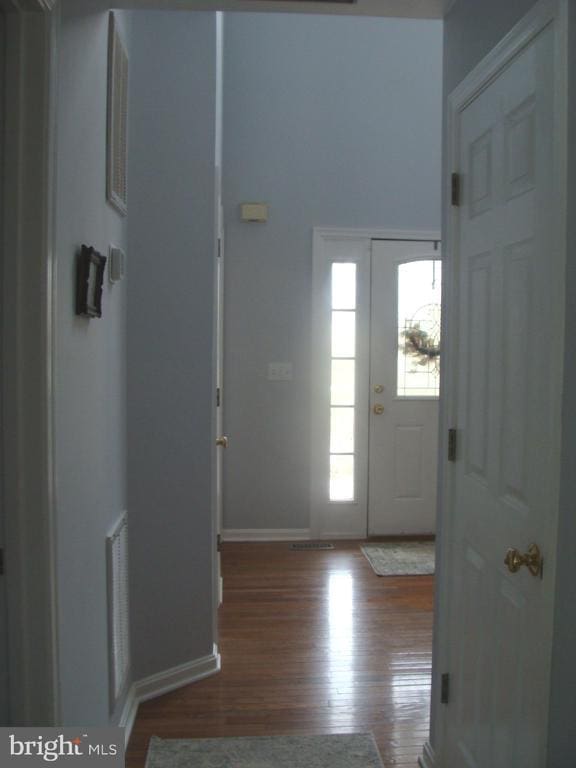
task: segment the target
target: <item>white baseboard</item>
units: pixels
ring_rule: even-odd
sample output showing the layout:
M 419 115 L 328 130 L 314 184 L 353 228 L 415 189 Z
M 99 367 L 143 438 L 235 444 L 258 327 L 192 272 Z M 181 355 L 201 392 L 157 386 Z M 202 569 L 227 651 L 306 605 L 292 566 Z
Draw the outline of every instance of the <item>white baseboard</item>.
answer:
M 235 542 L 280 541 L 301 541 L 310 539 L 310 529 L 225 529 L 221 532 L 223 541 Z
M 220 671 L 220 656 L 216 646 L 214 646 L 213 653 L 204 657 L 180 665 L 135 682 L 135 695 L 139 703 L 158 697 L 190 683 L 195 682 Z
M 212 654 L 200 658 L 169 669 L 138 681 L 133 684 L 128 695 L 118 726 L 125 727 L 125 744 L 127 745 L 130 737 L 140 703 L 163 695 L 169 692 L 212 675 L 220 671 L 221 661 L 217 645 L 214 645 Z
M 424 746 L 422 756 L 418 760 L 420 768 L 436 768 L 436 760 L 434 751 L 430 743 L 428 741 Z
M 125 730 L 125 747 L 127 747 L 132 730 L 135 721 L 139 703 L 135 695 L 135 686 L 132 685 L 128 693 L 118 724 L 119 727 L 123 727 Z

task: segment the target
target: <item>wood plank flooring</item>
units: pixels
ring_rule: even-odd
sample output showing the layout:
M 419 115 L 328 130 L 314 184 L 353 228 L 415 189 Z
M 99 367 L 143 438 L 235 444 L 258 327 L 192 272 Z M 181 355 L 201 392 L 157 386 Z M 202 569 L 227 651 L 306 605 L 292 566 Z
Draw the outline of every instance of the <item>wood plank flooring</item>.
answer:
M 143 768 L 148 740 L 152 734 L 167 738 L 194 738 L 228 736 L 373 732 L 385 766 L 415 766 L 428 735 L 433 603 L 433 576 L 377 577 L 362 554 L 358 542 L 340 542 L 328 551 L 293 551 L 288 543 L 228 543 L 223 546 L 224 603 L 220 610 L 221 673 L 140 706 L 127 754 L 126 768 Z

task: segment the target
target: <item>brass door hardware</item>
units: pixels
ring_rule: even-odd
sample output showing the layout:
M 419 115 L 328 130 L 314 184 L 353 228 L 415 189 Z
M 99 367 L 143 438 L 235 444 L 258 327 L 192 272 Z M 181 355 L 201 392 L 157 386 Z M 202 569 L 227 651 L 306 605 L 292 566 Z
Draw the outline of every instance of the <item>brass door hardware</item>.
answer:
M 384 412 L 384 406 L 381 404 L 375 404 L 373 407 L 373 411 L 375 415 L 382 415 Z
M 524 564 L 534 576 L 542 576 L 543 564 L 543 559 L 539 548 L 536 544 L 532 544 L 528 547 L 528 551 L 523 555 L 515 548 L 510 548 L 507 552 L 504 562 L 511 573 L 516 573 Z
M 384 386 L 381 384 L 376 384 L 374 387 L 374 391 L 376 394 L 380 394 L 384 392 Z
M 228 446 L 228 437 L 224 436 L 223 436 L 216 439 L 216 445 L 225 448 L 229 447 Z

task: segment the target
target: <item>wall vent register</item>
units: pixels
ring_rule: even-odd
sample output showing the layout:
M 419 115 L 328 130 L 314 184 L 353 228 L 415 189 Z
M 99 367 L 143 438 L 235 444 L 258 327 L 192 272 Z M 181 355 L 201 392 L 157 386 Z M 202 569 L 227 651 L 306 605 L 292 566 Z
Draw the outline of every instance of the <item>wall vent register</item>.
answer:
M 106 540 L 108 580 L 108 624 L 109 646 L 110 684 L 110 706 L 112 711 L 125 688 L 128 681 L 130 666 L 129 603 L 128 560 L 128 524 L 127 513 L 122 515 Z

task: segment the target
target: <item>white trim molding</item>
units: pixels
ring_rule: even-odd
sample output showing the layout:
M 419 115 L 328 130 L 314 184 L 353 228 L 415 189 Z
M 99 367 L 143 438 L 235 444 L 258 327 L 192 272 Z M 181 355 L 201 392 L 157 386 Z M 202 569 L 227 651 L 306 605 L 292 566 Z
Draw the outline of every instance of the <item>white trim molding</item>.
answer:
M 401 230 L 376 228 L 351 228 L 329 227 L 314 227 L 313 232 L 314 240 L 330 240 L 343 241 L 347 240 L 358 241 L 374 240 L 413 241 L 422 241 L 426 242 L 440 240 L 440 230 L 421 230 L 419 229 Z
M 153 699 L 190 684 L 194 683 L 219 672 L 221 668 L 221 658 L 216 644 L 214 644 L 212 653 L 208 655 L 174 667 L 135 682 L 131 687 L 124 706 L 118 725 L 125 728 L 125 744 L 127 745 L 135 722 L 139 705 L 144 702 Z
M 311 538 L 310 529 L 224 529 L 222 532 L 222 540 L 232 542 L 256 542 L 260 541 L 265 542 L 297 541 L 308 540 Z
M 421 768 L 436 768 L 436 760 L 434 751 L 430 743 L 428 741 L 424 746 L 422 756 L 418 759 L 418 763 Z
M 127 747 L 132 731 L 137 714 L 139 703 L 136 697 L 134 684 L 132 685 L 127 696 L 117 727 L 121 727 L 125 729 L 125 747 Z
M 134 686 L 136 698 L 139 704 L 145 701 L 158 697 L 189 684 L 200 680 L 219 672 L 221 667 L 221 659 L 216 645 L 214 645 L 212 654 L 185 663 L 148 677 L 136 682 Z

